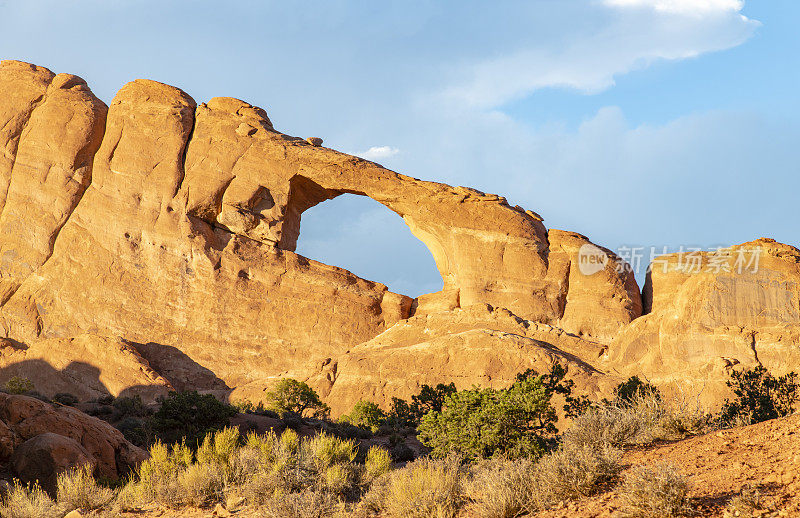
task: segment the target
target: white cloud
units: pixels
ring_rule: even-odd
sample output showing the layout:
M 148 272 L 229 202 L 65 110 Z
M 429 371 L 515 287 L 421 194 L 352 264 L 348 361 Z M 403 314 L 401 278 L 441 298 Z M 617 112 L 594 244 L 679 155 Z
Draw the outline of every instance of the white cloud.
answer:
M 603 0 L 606 5 L 617 7 L 651 8 L 657 11 L 686 14 L 706 14 L 715 12 L 734 11 L 739 12 L 744 6 L 743 0 Z
M 374 160 L 385 159 L 393 156 L 398 154 L 400 150 L 397 148 L 389 146 L 374 146 L 363 152 L 355 153 L 356 155 L 368 160 Z

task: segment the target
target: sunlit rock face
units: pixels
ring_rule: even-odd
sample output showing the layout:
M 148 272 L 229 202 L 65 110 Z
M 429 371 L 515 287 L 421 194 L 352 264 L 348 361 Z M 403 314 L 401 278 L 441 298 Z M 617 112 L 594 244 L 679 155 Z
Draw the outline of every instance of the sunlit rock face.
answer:
M 339 412 L 362 396 L 385 402 L 392 396 L 407 397 L 423 383 L 456 380 L 461 384 L 504 385 L 527 366 L 543 370 L 553 360 L 568 362 L 584 391 L 598 396 L 631 368 L 661 373 L 654 365 L 687 360 L 684 349 L 664 347 L 665 341 L 677 340 L 705 359 L 703 341 L 711 338 L 736 349 L 745 331 L 721 332 L 740 325 L 761 333 L 783 333 L 797 321 L 797 295 L 789 285 L 797 281 L 799 272 L 788 267 L 791 246 L 762 264 L 764 277 L 747 281 L 742 277 L 706 276 L 701 280 L 654 276 L 645 297 L 646 317 L 636 280 L 620 258 L 576 233 L 546 229 L 537 213 L 509 205 L 503 197 L 403 176 L 372 162 L 322 147 L 319 141 L 288 136 L 277 131 L 264 110 L 237 99 L 219 97 L 200 104 L 180 89 L 144 79 L 125 84 L 107 108 L 80 78 L 20 62 L 3 61 L 0 69 L 0 323 L 5 345 L 0 354 L 0 381 L 32 362 L 49 362 L 53 380 L 68 379 L 66 372 L 91 372 L 93 392 L 122 392 L 128 385 L 153 398 L 164 390 L 193 388 L 256 401 L 277 378 L 289 376 L 310 381 Z M 402 217 L 412 232 L 429 248 L 444 282 L 442 291 L 412 299 L 342 269 L 295 254 L 303 211 L 345 193 L 368 196 Z M 588 273 L 581 265 L 587 246 L 600 256 L 599 266 Z M 776 338 L 762 358 L 785 356 Z M 663 327 L 674 315 L 691 320 L 682 327 Z M 74 369 L 76 361 L 96 369 Z

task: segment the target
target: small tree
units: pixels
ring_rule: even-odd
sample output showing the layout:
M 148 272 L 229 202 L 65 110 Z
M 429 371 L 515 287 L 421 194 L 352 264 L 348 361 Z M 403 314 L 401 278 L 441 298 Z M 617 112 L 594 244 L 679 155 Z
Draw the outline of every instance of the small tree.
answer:
M 328 415 L 330 411 L 329 407 L 322 402 L 316 392 L 304 382 L 301 382 L 290 378 L 286 378 L 277 383 L 273 389 L 266 394 L 267 405 L 273 410 L 282 416 L 288 413 L 292 413 L 302 416 L 307 414 L 314 417 L 323 417 Z
M 209 433 L 226 427 L 230 418 L 237 413 L 233 407 L 219 401 L 211 394 L 200 395 L 195 391 L 177 393 L 172 391 L 166 398 L 161 399 L 161 406 L 152 418 L 152 428 L 158 439 L 168 444 L 179 442 L 185 439 L 187 445 L 195 446 Z
M 399 398 L 393 397 L 390 411 L 387 417 L 387 421 L 396 426 L 401 426 L 418 427 L 423 416 L 430 412 L 440 412 L 447 397 L 457 391 L 454 383 L 447 384 L 439 383 L 435 387 L 425 384 L 421 386 L 419 394 L 412 396 L 410 403 Z
M 376 403 L 363 400 L 356 403 L 350 413 L 340 417 L 340 421 L 346 422 L 356 426 L 369 429 L 374 433 L 378 430 L 379 426 L 385 421 L 386 415 Z
M 726 384 L 733 389 L 733 393 L 736 397 L 734 401 L 726 400 L 721 411 L 721 421 L 730 423 L 738 418 L 743 418 L 752 423 L 760 422 L 788 415 L 792 413 L 800 397 L 800 390 L 798 390 L 797 374 L 793 372 L 777 378 L 772 375 L 767 369 L 760 365 L 756 368 L 739 371 L 733 370 Z
M 556 430 L 555 423 L 557 419 L 556 413 L 550 402 L 553 391 L 546 387 L 546 379 L 542 376 L 534 376 L 526 372 L 510 388 L 503 390 L 475 388 L 454 393 L 446 397 L 442 411 L 431 411 L 424 416 L 419 427 L 419 440 L 432 449 L 433 456 L 444 456 L 453 451 L 471 459 L 491 457 L 496 454 L 503 454 L 514 457 L 527 456 L 539 457 L 553 443 Z
M 420 392 L 417 396 L 412 396 L 412 401 L 410 407 L 411 412 L 417 423 L 419 423 L 423 416 L 430 412 L 441 412 L 443 406 L 447 396 L 456 393 L 456 388 L 454 383 L 447 384 L 439 383 L 434 387 L 424 384 L 421 387 Z

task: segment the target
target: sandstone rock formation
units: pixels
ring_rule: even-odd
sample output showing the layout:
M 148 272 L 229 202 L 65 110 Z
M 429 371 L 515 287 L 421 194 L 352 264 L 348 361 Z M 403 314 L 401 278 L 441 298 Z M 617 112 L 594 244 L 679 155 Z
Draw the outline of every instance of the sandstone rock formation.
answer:
M 83 395 L 135 389 L 152 398 L 170 388 L 191 388 L 255 399 L 281 375 L 311 380 L 337 410 L 367 394 L 380 401 L 411 394 L 421 383 L 456 380 L 461 384 L 505 384 L 528 365 L 543 369 L 552 359 L 568 362 L 587 393 L 600 395 L 619 377 L 639 369 L 665 382 L 671 370 L 705 356 L 708 347 L 722 348 L 711 355 L 735 356 L 756 332 L 760 358 L 797 364 L 786 352 L 798 310 L 791 250 L 775 244 L 762 274 L 749 280 L 721 275 L 653 277 L 644 304 L 653 311 L 642 319 L 643 303 L 636 281 L 621 259 L 578 234 L 546 229 L 537 213 L 509 205 L 504 198 L 470 189 L 423 181 L 390 171 L 375 163 L 324 148 L 320 139 L 294 138 L 277 131 L 264 110 L 237 99 L 217 97 L 199 105 L 179 88 L 139 79 L 122 87 L 107 110 L 81 79 L 20 62 L 3 61 L 0 72 L 0 200 L 0 330 L 8 340 L 0 361 L 0 381 L 22 362 L 47 361 L 53 374 L 40 383 L 70 387 L 71 362 L 80 360 L 96 368 Z M 347 193 L 371 197 L 402 217 L 414 234 L 429 247 L 444 281 L 442 291 L 413 299 L 334 267 L 295 254 L 304 210 Z M 586 246 L 600 255 L 600 268 L 589 275 L 580 268 Z M 691 369 L 710 369 L 698 359 Z M 719 385 L 719 376 L 699 375 Z
M 0 394 L 0 463 L 13 458 L 19 473 L 28 472 L 25 468 L 27 455 L 51 456 L 54 463 L 59 465 L 79 461 L 86 455 L 95 467 L 97 474 L 114 480 L 126 474 L 147 456 L 146 452 L 128 442 L 119 431 L 107 423 L 69 407 L 54 406 L 31 397 Z M 57 434 L 77 443 L 80 448 L 75 448 L 72 442 L 51 437 Z M 15 453 L 26 443 L 21 453 Z
M 724 384 L 730 368 L 752 367 L 761 364 L 778 376 L 800 368 L 800 250 L 765 238 L 714 252 L 666 255 L 656 259 L 644 289 L 644 300 L 648 313 L 622 330 L 610 346 L 606 363 L 621 374 L 643 373 L 656 383 L 673 385 L 688 395 L 701 394 L 701 399 L 707 403 L 718 402 L 725 391 Z

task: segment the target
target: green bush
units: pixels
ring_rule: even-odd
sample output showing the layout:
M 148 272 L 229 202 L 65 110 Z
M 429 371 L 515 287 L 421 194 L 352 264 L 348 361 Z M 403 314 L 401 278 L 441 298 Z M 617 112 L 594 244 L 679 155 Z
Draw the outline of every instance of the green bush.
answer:
M 783 376 L 775 378 L 765 367 L 759 366 L 752 369 L 731 372 L 727 385 L 732 388 L 735 396 L 734 401 L 726 400 L 721 411 L 721 419 L 722 423 L 743 422 L 755 423 L 789 415 L 792 413 L 800 397 L 796 373 L 792 372 Z
M 236 414 L 236 410 L 232 407 L 219 401 L 212 395 L 202 395 L 193 390 L 186 392 L 172 392 L 165 398 L 161 399 L 161 406 L 151 419 L 151 426 L 157 438 L 166 443 L 174 443 L 185 440 L 188 445 L 195 447 L 209 433 L 226 427 L 230 418 Z
M 386 414 L 380 409 L 376 403 L 362 400 L 356 403 L 350 413 L 340 417 L 340 421 L 352 424 L 352 425 L 369 429 L 375 433 L 386 418 Z
M 5 391 L 11 394 L 19 395 L 34 391 L 35 387 L 32 381 L 27 378 L 16 376 L 14 376 L 7 381 L 5 385 Z
M 132 416 L 128 416 L 113 425 L 124 435 L 127 440 L 138 446 L 143 447 L 147 446 L 150 438 L 149 428 L 145 420 Z
M 412 412 L 410 404 L 405 400 L 393 396 L 390 410 L 387 416 L 386 423 L 394 428 L 409 427 L 416 427 L 419 423 L 414 412 Z
M 130 397 L 118 397 L 111 403 L 114 408 L 124 416 L 130 416 L 141 417 L 147 415 L 147 411 L 140 396 L 138 394 Z
M 434 456 L 444 457 L 451 452 L 456 452 L 469 459 L 486 458 L 500 453 L 513 457 L 525 456 L 538 457 L 554 442 L 557 415 L 550 403 L 554 388 L 546 385 L 547 377 L 524 373 L 510 388 L 502 390 L 475 388 L 454 393 L 446 397 L 441 412 L 431 411 L 424 416 L 419 427 L 419 440 L 431 449 Z
M 323 403 L 316 392 L 304 382 L 301 382 L 290 378 L 282 380 L 276 384 L 274 388 L 266 394 L 268 407 L 282 416 L 285 414 L 296 414 L 302 417 L 308 415 L 314 417 L 323 417 L 328 415 L 330 410 L 328 406 Z

